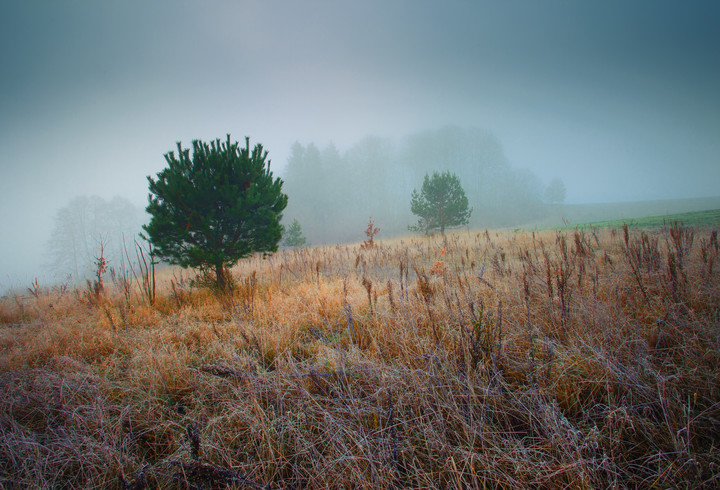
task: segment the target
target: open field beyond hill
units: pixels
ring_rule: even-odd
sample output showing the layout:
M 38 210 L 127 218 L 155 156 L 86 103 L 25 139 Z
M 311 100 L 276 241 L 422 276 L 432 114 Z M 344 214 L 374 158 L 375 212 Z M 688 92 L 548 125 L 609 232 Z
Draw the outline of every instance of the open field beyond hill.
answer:
M 650 228 L 669 227 L 673 222 L 686 226 L 709 227 L 720 227 L 720 209 L 673 214 L 657 216 L 652 216 L 629 219 L 625 219 L 602 221 L 563 227 L 568 229 L 577 227 L 584 228 L 590 228 L 594 227 L 603 228 L 621 228 L 624 224 L 630 228 Z
M 283 251 L 267 259 L 248 258 L 232 271 L 238 284 L 230 297 L 188 287 L 188 272 L 164 270 L 154 305 L 147 304 L 136 287 L 107 277 L 104 293 L 96 297 L 84 291 L 34 288 L 35 297 L 4 297 L 0 303 L 0 482 L 17 487 L 222 487 L 252 488 L 401 487 L 488 488 L 717 487 L 720 483 L 720 255 L 716 229 L 671 227 L 650 230 L 594 229 L 527 233 L 479 232 L 381 242 L 374 247 L 344 246 Z
M 624 222 L 630 225 L 645 217 L 658 217 L 661 224 L 664 217 L 669 225 L 673 221 L 667 217 L 671 216 L 720 209 L 720 196 L 715 197 L 629 202 L 582 204 L 569 204 L 547 207 L 547 215 L 539 221 L 524 224 L 523 229 L 551 228 L 565 226 L 569 228 L 590 223 L 607 222 L 620 225 Z M 692 221 L 684 222 L 685 225 L 694 225 L 698 224 Z

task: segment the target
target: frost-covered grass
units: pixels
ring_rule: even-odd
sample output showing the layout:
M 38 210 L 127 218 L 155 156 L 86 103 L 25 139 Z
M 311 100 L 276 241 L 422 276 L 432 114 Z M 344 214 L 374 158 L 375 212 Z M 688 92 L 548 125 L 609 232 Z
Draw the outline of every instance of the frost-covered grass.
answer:
M 676 227 L 651 230 L 600 229 L 519 233 L 486 231 L 378 242 L 374 247 L 342 246 L 282 251 L 268 259 L 248 258 L 233 270 L 236 286 L 231 296 L 190 288 L 187 273 L 169 269 L 160 276 L 156 303 L 150 306 L 135 288 L 126 296 L 106 279 L 104 293 L 91 301 L 84 291 L 35 289 L 38 295 L 0 299 L 0 483 L 22 487 L 238 487 L 442 487 L 567 488 L 715 486 L 720 484 L 720 323 L 720 279 L 716 231 Z

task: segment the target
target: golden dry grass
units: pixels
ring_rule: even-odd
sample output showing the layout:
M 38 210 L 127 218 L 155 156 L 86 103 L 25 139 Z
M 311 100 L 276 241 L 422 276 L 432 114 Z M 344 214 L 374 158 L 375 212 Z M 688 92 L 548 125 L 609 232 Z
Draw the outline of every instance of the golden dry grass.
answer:
M 127 297 L 108 286 L 101 300 L 89 302 L 82 291 L 44 290 L 36 297 L 5 296 L 0 302 L 0 484 L 10 487 L 168 488 L 223 487 L 512 488 L 711 487 L 720 486 L 720 314 L 717 232 L 677 227 L 653 231 L 595 230 L 533 233 L 479 232 L 378 242 L 375 247 L 343 246 L 283 251 L 267 259 L 249 258 L 232 270 L 237 284 L 231 296 L 188 287 L 187 272 L 164 270 L 155 306 L 146 304 L 136 289 Z

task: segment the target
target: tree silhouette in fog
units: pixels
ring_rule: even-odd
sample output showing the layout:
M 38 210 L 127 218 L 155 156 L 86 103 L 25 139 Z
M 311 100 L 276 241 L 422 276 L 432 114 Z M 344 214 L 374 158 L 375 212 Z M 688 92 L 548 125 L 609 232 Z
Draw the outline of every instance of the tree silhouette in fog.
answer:
M 307 241 L 303 234 L 301 226 L 297 219 L 294 219 L 290 226 L 286 229 L 283 235 L 283 245 L 287 247 L 303 247 L 307 245 Z
M 547 203 L 552 204 L 561 204 L 565 201 L 566 195 L 566 190 L 565 186 L 563 182 L 560 178 L 553 178 L 546 188 L 544 194 L 544 198 Z
M 413 190 L 411 198 L 411 212 L 419 217 L 417 225 L 409 227 L 413 230 L 428 233 L 438 228 L 443 236 L 447 228 L 468 224 L 472 209 L 468 207 L 468 200 L 457 176 L 449 172 L 433 172 L 432 176 L 426 174 L 420 191 Z
M 80 196 L 72 199 L 67 205 L 58 210 L 54 218 L 54 226 L 46 248 L 48 267 L 58 276 L 71 276 L 75 281 L 92 276 L 95 269 L 93 265 L 100 243 L 104 244 L 104 255 L 110 264 L 116 266 L 124 260 L 124 238 L 131 242 L 141 229 L 141 211 L 125 198 L 115 197 L 109 201 L 97 196 Z

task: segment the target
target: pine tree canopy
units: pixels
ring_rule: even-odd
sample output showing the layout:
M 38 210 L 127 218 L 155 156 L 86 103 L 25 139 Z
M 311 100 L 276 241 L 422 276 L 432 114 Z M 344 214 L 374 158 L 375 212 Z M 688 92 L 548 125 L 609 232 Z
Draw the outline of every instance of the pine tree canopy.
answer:
M 455 174 L 448 172 L 441 173 L 433 172 L 432 176 L 426 175 L 420 192 L 413 190 L 411 198 L 411 212 L 419 217 L 417 225 L 409 228 L 415 231 L 421 231 L 427 233 L 438 228 L 443 235 L 446 228 L 468 224 L 472 209 L 468 205 L 468 201 L 459 179 Z
M 229 134 L 225 143 L 218 139 L 209 144 L 194 139 L 192 155 L 178 143 L 177 153 L 170 151 L 164 155 L 168 167 L 158 173 L 156 179 L 148 176 L 150 194 L 147 210 L 151 217 L 150 222 L 143 227 L 153 245 L 157 256 L 173 264 L 204 269 L 214 269 L 219 286 L 226 286 L 225 270 L 253 252 L 275 252 L 282 235 L 280 220 L 288 199 L 282 192 L 282 179 L 273 178 L 266 152 L 259 143 L 251 151 L 248 137 L 244 148 L 231 142 Z

